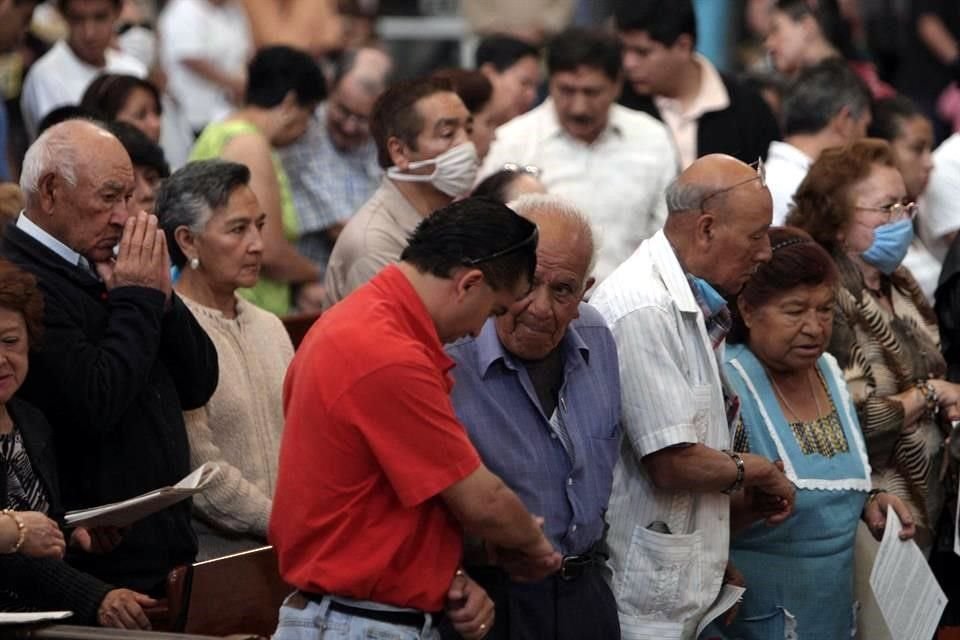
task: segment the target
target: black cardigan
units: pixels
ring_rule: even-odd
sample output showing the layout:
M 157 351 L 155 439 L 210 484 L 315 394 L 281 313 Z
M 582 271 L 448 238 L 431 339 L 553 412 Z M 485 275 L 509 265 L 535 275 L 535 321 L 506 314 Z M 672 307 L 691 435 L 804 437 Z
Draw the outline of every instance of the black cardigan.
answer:
M 113 587 L 58 560 L 29 558 L 18 553 L 0 555 L 0 609 L 72 610 L 74 614 L 70 621 L 77 624 L 96 624 L 99 606 L 105 596 Z M 31 465 L 45 492 L 49 505 L 48 515 L 56 520 L 62 512 L 51 428 L 42 414 L 35 407 L 14 397 L 5 406 L 21 436 Z M 7 471 L 0 459 L 0 505 L 5 504 L 7 489 Z M 8 594 L 15 594 L 14 598 L 8 598 Z
M 720 74 L 729 95 L 730 105 L 724 110 L 706 113 L 699 119 L 697 134 L 697 157 L 715 153 L 724 153 L 735 157 L 746 163 L 754 163 L 759 157 L 766 158 L 770 142 L 781 138 L 779 126 L 769 107 L 759 94 L 725 74 Z M 626 81 L 619 103 L 629 108 L 645 112 L 660 120 L 663 119 L 651 96 L 636 94 Z
M 64 508 L 77 509 L 122 500 L 178 481 L 190 471 L 188 442 L 182 411 L 204 406 L 216 388 L 218 377 L 217 356 L 214 345 L 176 294 L 167 311 L 163 294 L 155 289 L 131 286 L 107 290 L 102 282 L 86 270 L 71 264 L 11 223 L 4 231 L 0 254 L 34 274 L 44 295 L 44 336 L 30 358 L 30 369 L 21 393 L 44 413 L 53 427 Z M 194 561 L 198 542 L 190 524 L 190 501 L 185 501 L 131 525 L 117 549 L 102 555 L 68 552 L 68 563 L 107 582 L 153 594 L 161 594 L 164 580 L 171 567 Z

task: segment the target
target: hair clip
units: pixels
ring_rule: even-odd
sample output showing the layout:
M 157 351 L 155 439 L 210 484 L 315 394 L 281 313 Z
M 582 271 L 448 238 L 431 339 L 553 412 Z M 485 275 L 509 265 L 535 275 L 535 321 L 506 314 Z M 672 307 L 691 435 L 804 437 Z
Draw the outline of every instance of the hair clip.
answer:
M 802 243 L 806 243 L 809 241 L 805 238 L 799 237 L 794 237 L 780 242 L 771 248 L 771 252 L 775 252 L 780 249 L 793 245 Z

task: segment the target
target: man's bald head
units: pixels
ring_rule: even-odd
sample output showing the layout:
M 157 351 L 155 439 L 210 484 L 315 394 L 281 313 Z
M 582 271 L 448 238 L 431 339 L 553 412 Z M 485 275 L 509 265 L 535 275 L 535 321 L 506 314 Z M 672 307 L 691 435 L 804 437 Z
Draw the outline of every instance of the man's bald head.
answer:
M 722 292 L 731 295 L 736 294 L 759 264 L 770 258 L 770 247 L 766 232 L 772 220 L 772 199 L 755 168 L 727 155 L 715 154 L 698 159 L 670 184 L 665 194 L 669 214 L 664 231 L 675 250 L 679 261 L 687 272 L 706 280 Z
M 381 50 L 370 47 L 344 53 L 335 75 L 332 89 L 327 102 L 327 129 L 334 146 L 341 151 L 349 151 L 360 147 L 368 143 L 370 138 L 369 122 L 375 101 L 385 89 L 388 76 L 392 68 L 392 61 L 388 55 Z
M 762 199 L 765 194 L 769 198 L 769 194 L 758 178 L 757 169 L 731 156 L 723 154 L 712 154 L 700 158 L 693 163 L 669 185 L 665 194 L 667 207 L 669 214 L 691 211 L 699 211 L 706 198 L 712 208 L 723 208 L 728 195 L 736 189 L 743 187 Z

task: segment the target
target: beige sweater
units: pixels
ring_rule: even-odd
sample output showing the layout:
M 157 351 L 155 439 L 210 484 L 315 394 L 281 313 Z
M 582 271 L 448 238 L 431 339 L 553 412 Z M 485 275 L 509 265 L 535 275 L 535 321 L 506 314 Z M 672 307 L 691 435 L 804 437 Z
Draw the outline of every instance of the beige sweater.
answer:
M 220 312 L 185 298 L 185 302 L 216 347 L 219 361 L 219 381 L 216 391 L 205 407 L 184 413 L 190 443 L 192 468 L 209 461 L 217 463 L 221 470 L 213 483 L 193 499 L 195 517 L 194 523 L 199 539 L 201 560 L 237 552 L 264 544 L 276 477 L 280 442 L 283 425 L 282 386 L 287 367 L 293 355 L 293 347 L 282 323 L 277 317 L 237 297 L 237 317 L 229 320 Z

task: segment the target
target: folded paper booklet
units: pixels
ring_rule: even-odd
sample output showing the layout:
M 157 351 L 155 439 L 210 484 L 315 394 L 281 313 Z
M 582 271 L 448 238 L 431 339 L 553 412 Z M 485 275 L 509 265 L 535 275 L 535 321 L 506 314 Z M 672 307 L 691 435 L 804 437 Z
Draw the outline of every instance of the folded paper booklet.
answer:
M 73 615 L 71 611 L 41 611 L 37 612 L 9 613 L 0 612 L 0 625 L 16 625 L 61 620 L 68 618 Z
M 172 487 L 165 487 L 122 501 L 91 508 L 67 512 L 64 519 L 68 525 L 88 527 L 109 526 L 124 527 L 186 499 L 204 490 L 219 470 L 214 463 L 205 463 Z

